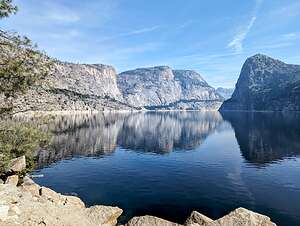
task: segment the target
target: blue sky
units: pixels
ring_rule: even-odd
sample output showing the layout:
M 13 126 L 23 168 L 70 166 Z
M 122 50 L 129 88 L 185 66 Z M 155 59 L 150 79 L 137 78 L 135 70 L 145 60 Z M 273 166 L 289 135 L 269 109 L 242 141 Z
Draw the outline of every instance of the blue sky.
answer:
M 101 63 L 113 65 L 118 72 L 139 67 L 143 67 L 159 65 L 168 65 L 176 69 L 192 69 L 197 71 L 213 86 L 234 87 L 242 65 L 246 58 L 257 53 L 263 53 L 290 63 L 300 64 L 300 0 L 191 0 L 91 0 L 87 1 L 71 0 L 15 0 L 20 10 L 17 15 L 1 21 L 1 28 L 17 31 L 28 36 L 51 56 L 61 60 L 82 63 Z

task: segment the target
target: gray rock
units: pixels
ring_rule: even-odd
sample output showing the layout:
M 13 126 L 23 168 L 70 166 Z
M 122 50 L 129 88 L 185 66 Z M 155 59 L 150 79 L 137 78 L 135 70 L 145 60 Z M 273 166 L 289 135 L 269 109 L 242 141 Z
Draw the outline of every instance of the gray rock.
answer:
M 273 59 L 264 55 L 258 54 L 247 59 L 243 66 L 234 92 L 231 98 L 223 103 L 220 109 L 222 111 L 242 110 L 245 111 L 300 111 L 300 65 L 295 65 L 287 64 L 278 60 Z
M 272 222 L 271 221 L 269 217 L 259 214 L 243 208 L 238 208 L 227 215 L 219 219 L 209 223 L 205 224 L 205 226 L 242 226 L 240 225 L 247 226 L 276 226 L 276 224 Z
M 154 109 L 168 109 L 217 110 L 222 103 L 223 99 L 198 73 L 190 70 L 173 70 L 166 66 L 161 66 L 150 68 L 143 68 L 125 72 L 118 75 L 113 67 L 100 64 L 77 64 L 54 61 L 54 68 L 44 82 L 33 87 L 27 92 L 14 99 L 14 112 L 35 111 L 88 111 L 95 110 L 99 111 L 108 110 L 138 110 L 146 108 L 151 110 Z M 0 95 L 0 104 L 4 97 Z
M 202 78 L 200 74 L 190 70 L 173 70 L 169 67 L 165 66 L 156 66 L 158 67 L 146 68 L 141 68 L 121 73 L 118 77 L 118 86 L 122 92 L 124 97 L 128 104 L 133 106 L 152 110 L 155 109 L 195 109 L 215 110 L 221 105 L 223 98 Z
M 22 156 L 11 160 L 8 166 L 8 170 L 11 171 L 16 172 L 20 172 L 25 169 L 26 169 L 26 161 L 25 156 Z
M 217 94 L 218 93 L 223 97 L 224 97 L 225 100 L 230 99 L 234 91 L 234 88 L 226 88 L 218 87 L 216 90 Z
M 21 187 L 13 186 L 9 184 L 0 185 L 0 226 L 12 226 L 23 225 L 27 226 L 36 225 L 44 225 L 59 226 L 63 225 L 68 226 L 80 226 L 84 225 L 95 226 L 115 226 L 117 223 L 117 218 L 122 214 L 122 210 L 118 207 L 100 206 L 94 206 L 89 208 L 85 208 L 81 200 L 76 197 L 64 196 L 49 189 L 43 187 L 42 196 L 33 196 L 31 192 L 25 190 Z M 60 201 L 54 203 L 53 199 Z
M 0 184 L 4 184 L 4 182 L 1 178 L 0 180 Z
M 42 188 L 27 176 L 25 176 L 23 180 L 23 184 L 21 186 L 24 191 L 29 192 L 34 196 L 39 196 L 40 194 L 40 189 Z
M 19 179 L 18 175 L 14 175 L 7 177 L 7 180 L 6 178 L 5 184 L 8 184 L 12 185 L 17 186 Z
M 204 226 L 209 223 L 213 222 L 213 220 L 202 214 L 196 211 L 193 211 L 190 217 L 186 220 L 185 225 L 186 226 L 194 226 L 192 225 L 200 226 Z
M 56 204 L 63 204 L 65 200 L 62 197 L 59 193 L 57 193 L 51 189 L 46 187 L 41 187 L 40 191 L 40 195 L 50 201 Z
M 103 206 L 96 205 L 85 210 L 85 214 L 91 219 L 91 225 L 95 225 L 112 226 L 116 225 L 118 217 L 122 214 L 123 210 L 117 207 Z
M 6 220 L 8 216 L 9 206 L 7 205 L 0 204 L 0 222 L 3 221 L 5 221 Z
M 125 226 L 180 226 L 180 225 L 163 219 L 152 216 L 145 215 L 147 216 L 136 217 L 132 218 Z
M 46 80 L 43 84 L 32 87 L 26 94 L 14 99 L 14 112 L 33 111 L 61 111 L 65 110 L 70 111 L 76 110 L 80 111 L 93 110 L 104 110 L 133 109 L 125 103 L 124 103 L 122 95 L 117 86 L 116 76 L 117 76 L 115 69 L 110 66 L 99 64 L 80 64 L 64 63 L 57 61 L 55 61 L 53 70 Z

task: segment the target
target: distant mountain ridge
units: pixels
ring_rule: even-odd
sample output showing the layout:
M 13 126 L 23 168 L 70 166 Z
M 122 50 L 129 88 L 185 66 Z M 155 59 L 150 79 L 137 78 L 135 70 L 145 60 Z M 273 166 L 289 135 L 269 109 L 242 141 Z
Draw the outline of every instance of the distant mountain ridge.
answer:
M 230 99 L 234 91 L 234 88 L 227 88 L 219 87 L 216 89 L 217 93 L 218 93 L 223 97 L 224 97 L 225 100 Z
M 133 109 L 124 100 L 120 91 L 117 85 L 117 75 L 115 69 L 111 66 L 100 64 L 80 64 L 66 63 L 55 61 L 53 70 L 42 85 L 37 85 L 33 87 L 25 94 L 21 95 L 14 100 L 14 112 L 35 111 L 57 111 L 68 110 L 66 111 L 78 110 L 82 111 L 89 110 L 114 110 Z
M 169 67 L 165 66 L 156 66 L 158 67 L 145 68 L 141 68 L 124 72 L 119 74 L 117 81 L 124 98 L 127 102 L 129 104 L 136 107 L 142 107 L 153 110 L 158 109 L 182 109 L 186 110 L 188 109 L 199 110 L 203 109 L 210 110 L 216 110 L 222 104 L 223 99 L 201 76 L 201 75 L 194 71 L 188 70 L 173 70 Z
M 230 90 L 220 89 L 216 90 L 207 83 L 198 72 L 190 70 L 174 70 L 167 66 L 161 66 L 131 70 L 117 74 L 115 69 L 111 66 L 100 64 L 77 64 L 55 61 L 53 71 L 47 78 L 45 83 L 33 87 L 25 94 L 14 99 L 14 112 L 35 111 L 71 111 L 75 110 L 79 111 L 92 110 L 104 111 L 109 110 L 210 110 L 231 111 L 300 111 L 300 66 L 288 64 L 262 54 L 258 54 L 247 59 L 243 66 L 237 83 L 231 98 L 222 103 L 230 94 Z
M 247 111 L 300 111 L 300 65 L 287 64 L 283 62 L 261 54 L 257 54 L 247 59 L 243 66 L 233 94 L 231 98 L 223 103 L 219 111 L 234 111 L 238 110 Z
M 110 110 L 150 110 L 161 109 L 218 110 L 222 103 L 223 99 L 199 74 L 193 71 L 185 70 L 173 70 L 166 66 L 161 66 L 150 68 L 143 68 L 117 74 L 115 69 L 111 66 L 100 64 L 77 64 L 55 61 L 53 70 L 42 85 L 37 85 L 33 87 L 25 94 L 21 95 L 14 100 L 14 112 L 37 111 L 74 111 L 97 110 L 101 111 Z

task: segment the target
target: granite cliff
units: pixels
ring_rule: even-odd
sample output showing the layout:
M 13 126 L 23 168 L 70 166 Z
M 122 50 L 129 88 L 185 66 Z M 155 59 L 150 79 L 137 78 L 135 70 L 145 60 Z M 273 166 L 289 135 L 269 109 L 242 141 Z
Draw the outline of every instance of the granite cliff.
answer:
M 91 110 L 132 109 L 132 107 L 127 105 L 124 101 L 122 95 L 117 86 L 117 75 L 115 69 L 110 66 L 99 64 L 78 64 L 66 63 L 55 61 L 54 64 L 53 69 L 50 74 L 42 85 L 37 85 L 31 88 L 28 92 L 14 100 L 14 112 L 30 111 L 49 111 L 72 110 Z
M 124 72 L 118 75 L 113 67 L 100 64 L 80 64 L 66 63 L 55 61 L 53 69 L 43 84 L 39 84 L 33 87 L 26 93 L 20 96 L 14 100 L 14 112 L 35 111 L 45 111 L 96 110 L 100 111 L 107 110 L 139 110 L 143 109 L 150 110 L 156 109 L 213 110 L 217 110 L 224 99 L 196 72 L 187 70 L 172 70 L 171 68 L 164 66 L 140 69 Z
M 223 103 L 220 109 L 222 111 L 242 110 L 243 111 L 300 111 L 300 65 L 294 65 L 288 64 L 261 54 L 258 54 L 247 59 L 243 66 L 234 92 L 231 98 Z
M 145 108 L 150 110 L 165 109 L 169 110 L 174 109 L 182 109 L 187 110 L 191 109 L 196 110 L 216 110 L 221 105 L 223 98 L 202 78 L 200 74 L 190 70 L 173 70 L 169 67 L 165 66 L 156 66 L 158 67 L 145 68 L 141 68 L 121 73 L 118 77 L 118 85 L 124 97 L 128 104 L 136 107 Z

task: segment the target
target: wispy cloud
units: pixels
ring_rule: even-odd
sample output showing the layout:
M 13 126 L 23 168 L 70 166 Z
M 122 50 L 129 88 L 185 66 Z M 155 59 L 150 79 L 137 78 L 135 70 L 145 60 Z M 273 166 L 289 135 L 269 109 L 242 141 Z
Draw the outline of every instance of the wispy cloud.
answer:
M 65 7 L 64 5 L 51 2 L 45 2 L 45 8 L 47 9 L 43 19 L 55 21 L 61 23 L 73 23 L 79 21 L 80 19 L 79 13 L 76 12 L 68 7 Z
M 54 33 L 52 32 L 48 34 L 48 37 L 55 39 L 62 40 L 62 39 L 65 40 L 69 40 L 77 37 L 80 36 L 80 32 L 78 30 L 72 29 L 73 30 L 68 30 L 64 32 L 60 33 Z
M 282 35 L 282 38 L 285 40 L 295 40 L 300 38 L 300 33 L 296 32 L 290 32 L 292 33 L 287 33 Z
M 278 34 L 275 38 L 273 35 L 269 36 L 267 36 L 263 42 L 263 43 L 256 45 L 256 50 L 262 51 L 266 50 L 275 49 L 279 49 L 288 47 L 292 46 L 296 44 L 300 38 L 300 33 L 298 32 L 289 32 L 291 33 L 287 33 L 279 35 Z
M 159 29 L 163 26 L 157 25 L 154 26 L 142 28 L 137 29 L 126 32 L 120 33 L 116 35 L 110 36 L 105 37 L 99 40 L 100 42 L 109 41 L 115 39 L 124 37 L 128 37 L 141 34 L 148 33 Z
M 243 42 L 246 38 L 248 34 L 253 26 L 256 20 L 256 16 L 253 16 L 248 23 L 248 25 L 236 34 L 232 40 L 228 45 L 227 47 L 232 48 L 236 51 L 235 52 L 239 53 L 243 51 Z
M 153 51 L 157 49 L 158 49 L 159 46 L 161 46 L 161 43 L 155 43 L 150 42 L 152 43 L 144 43 L 146 44 L 130 47 L 126 47 L 128 48 L 119 49 L 116 53 L 118 54 L 116 55 L 121 55 L 126 54 L 126 55 L 130 54 L 141 53 L 149 51 Z
M 228 43 L 227 47 L 229 48 L 233 48 L 235 51 L 235 52 L 239 53 L 243 52 L 243 43 L 249 33 L 254 25 L 257 19 L 257 17 L 256 15 L 260 7 L 263 2 L 263 0 L 256 0 L 256 2 L 252 15 L 245 25 L 242 26 L 239 30 L 234 36 L 232 40 Z

